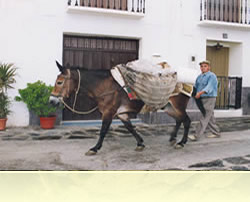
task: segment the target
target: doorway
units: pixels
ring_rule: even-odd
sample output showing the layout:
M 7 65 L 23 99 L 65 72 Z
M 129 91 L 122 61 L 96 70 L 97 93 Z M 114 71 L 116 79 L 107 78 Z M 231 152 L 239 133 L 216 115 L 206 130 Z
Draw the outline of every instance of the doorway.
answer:
M 228 76 L 229 64 L 229 49 L 228 47 L 224 47 L 220 44 L 218 43 L 214 46 L 207 46 L 206 58 L 210 61 L 211 65 L 211 71 L 215 73 L 218 76 Z
M 207 46 L 206 59 L 210 61 L 211 65 L 211 71 L 215 73 L 217 77 L 218 81 L 218 93 L 216 101 L 216 109 L 223 109 L 228 108 L 225 106 L 229 106 L 230 99 L 229 94 L 229 82 L 230 82 L 228 77 L 229 67 L 229 49 L 228 47 L 224 47 L 219 43 L 215 44 L 217 45 L 211 46 Z
M 67 65 L 71 68 L 72 67 L 76 67 L 83 68 L 91 70 L 106 69 L 110 69 L 118 64 L 123 64 L 133 60 L 138 59 L 139 41 L 138 39 L 126 39 L 105 37 L 87 36 L 82 36 L 64 35 L 63 40 L 63 65 Z M 63 109 L 63 121 L 76 120 L 92 120 L 101 119 L 101 113 L 97 110 L 90 114 L 86 115 L 82 115 L 74 113 L 67 109 Z M 79 95 L 77 100 L 80 100 L 80 102 L 76 102 L 75 109 L 79 111 L 87 111 L 95 107 L 94 101 L 85 95 Z M 68 106 L 73 106 L 74 99 L 73 97 L 67 101 Z

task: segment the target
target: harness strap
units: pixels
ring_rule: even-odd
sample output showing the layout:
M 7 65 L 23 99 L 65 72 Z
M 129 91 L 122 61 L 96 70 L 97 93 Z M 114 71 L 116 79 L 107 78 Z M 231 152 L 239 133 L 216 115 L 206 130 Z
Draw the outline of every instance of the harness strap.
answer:
M 105 93 L 100 94 L 102 95 L 97 96 L 97 98 L 103 97 L 109 95 L 109 94 L 113 94 L 115 91 L 114 89 L 113 91 L 109 91 Z
M 110 91 L 100 94 L 102 95 L 97 96 L 97 98 L 103 97 L 108 95 L 111 94 L 112 94 L 116 91 L 114 90 Z M 119 90 L 119 91 L 124 90 L 125 87 L 127 87 L 127 85 L 123 86 L 121 86 Z

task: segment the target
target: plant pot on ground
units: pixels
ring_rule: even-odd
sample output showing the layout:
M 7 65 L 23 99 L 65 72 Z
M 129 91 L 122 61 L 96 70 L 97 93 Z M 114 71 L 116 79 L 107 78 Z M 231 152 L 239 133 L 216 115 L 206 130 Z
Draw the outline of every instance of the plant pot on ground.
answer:
M 54 105 L 49 104 L 49 98 L 53 87 L 49 85 L 47 85 L 43 82 L 39 80 L 39 81 L 32 83 L 28 83 L 26 88 L 18 90 L 20 96 L 15 97 L 16 101 L 22 101 L 27 104 L 28 109 L 34 113 L 39 117 L 40 117 L 40 124 L 41 128 L 45 129 L 49 129 L 54 128 L 57 107 L 53 106 Z M 52 125 L 48 126 L 48 121 L 52 121 Z M 45 126 L 44 123 L 44 116 L 46 121 Z
M 6 126 L 7 118 L 7 116 L 10 112 L 9 108 L 10 104 L 10 100 L 9 97 L 2 92 L 0 92 L 0 130 L 5 130 Z

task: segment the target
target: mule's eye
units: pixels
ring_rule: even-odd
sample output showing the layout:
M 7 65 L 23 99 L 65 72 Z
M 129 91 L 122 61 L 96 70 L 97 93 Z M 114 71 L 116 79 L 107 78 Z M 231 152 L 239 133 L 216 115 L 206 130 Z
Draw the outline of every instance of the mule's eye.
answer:
M 58 85 L 62 85 L 64 83 L 62 81 L 58 81 L 57 84 Z

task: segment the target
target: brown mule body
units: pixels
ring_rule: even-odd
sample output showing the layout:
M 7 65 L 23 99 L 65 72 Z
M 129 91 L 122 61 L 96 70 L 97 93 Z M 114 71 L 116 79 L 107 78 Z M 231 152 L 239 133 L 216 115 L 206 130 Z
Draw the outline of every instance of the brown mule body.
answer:
M 61 99 L 68 98 L 71 96 L 77 96 L 78 93 L 84 93 L 94 101 L 102 115 L 102 125 L 99 138 L 97 144 L 86 153 L 88 155 L 96 154 L 98 150 L 100 150 L 106 134 L 114 117 L 118 117 L 123 123 L 128 130 L 135 138 L 137 142 L 137 146 L 136 150 L 141 150 L 145 147 L 143 143 L 143 139 L 141 137 L 135 130 L 131 123 L 130 119 L 131 115 L 135 115 L 139 113 L 144 105 L 143 101 L 139 100 L 130 100 L 123 89 L 113 78 L 109 70 L 96 70 L 74 69 L 63 68 L 58 62 L 57 65 L 61 73 L 57 78 L 54 88 L 52 92 L 50 102 L 56 104 Z M 170 101 L 166 108 L 166 112 L 176 120 L 176 126 L 174 131 L 171 135 L 170 142 L 175 144 L 178 130 L 182 122 L 184 125 L 184 134 L 182 140 L 176 145 L 183 147 L 187 140 L 188 131 L 190 126 L 190 120 L 186 112 L 186 109 L 189 97 L 183 94 L 178 94 L 178 95 L 170 97 Z

